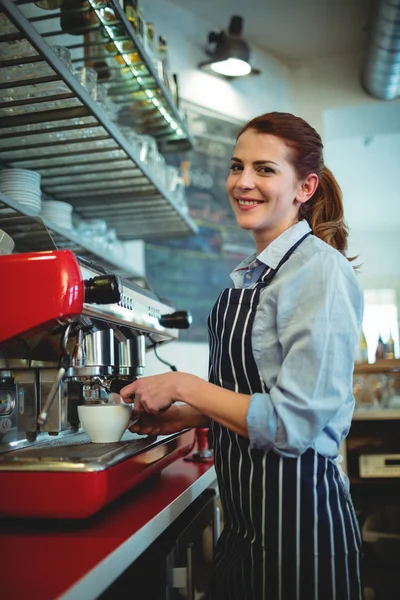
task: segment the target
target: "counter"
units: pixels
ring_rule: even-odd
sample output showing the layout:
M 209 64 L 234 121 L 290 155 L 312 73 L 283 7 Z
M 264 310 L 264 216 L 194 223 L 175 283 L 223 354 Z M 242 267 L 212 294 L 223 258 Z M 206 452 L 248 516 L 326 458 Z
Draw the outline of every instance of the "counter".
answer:
M 0 586 L 0 596 L 6 600 L 91 600 L 97 598 L 148 546 L 206 489 L 215 484 L 216 478 L 214 466 L 189 462 L 180 458 L 166 468 L 159 474 L 127 493 L 94 516 L 83 521 L 24 521 L 0 520 L 0 551 L 2 574 Z

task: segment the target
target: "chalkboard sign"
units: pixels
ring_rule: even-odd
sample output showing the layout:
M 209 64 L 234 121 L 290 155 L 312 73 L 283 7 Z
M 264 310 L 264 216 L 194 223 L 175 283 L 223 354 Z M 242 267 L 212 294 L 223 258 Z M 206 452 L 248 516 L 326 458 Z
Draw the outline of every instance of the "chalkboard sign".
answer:
M 196 140 L 195 150 L 166 158 L 169 163 L 180 166 L 186 183 L 186 197 L 191 217 L 199 226 L 199 234 L 192 237 L 157 243 L 146 243 L 145 255 L 146 265 L 146 277 L 157 295 L 162 298 L 170 301 L 177 310 L 189 310 L 194 318 L 190 330 L 180 332 L 181 341 L 207 342 L 207 318 L 219 293 L 223 288 L 233 286 L 229 274 L 240 261 L 254 251 L 254 247 L 251 234 L 239 228 L 233 215 L 225 189 L 225 185 L 236 136 L 241 124 L 209 111 L 187 104 L 186 108 L 189 126 Z

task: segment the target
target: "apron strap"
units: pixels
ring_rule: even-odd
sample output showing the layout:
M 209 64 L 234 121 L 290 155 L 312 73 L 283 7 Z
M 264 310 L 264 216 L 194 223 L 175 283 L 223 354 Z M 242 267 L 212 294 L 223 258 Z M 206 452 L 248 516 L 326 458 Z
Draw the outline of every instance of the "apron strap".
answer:
M 312 232 L 308 232 L 293 245 L 286 253 L 278 264 L 276 269 L 270 269 L 268 266 L 260 277 L 257 283 L 263 283 L 267 285 L 271 282 L 279 270 L 282 266 L 290 257 L 298 247 Z M 262 278 L 265 277 L 265 279 Z

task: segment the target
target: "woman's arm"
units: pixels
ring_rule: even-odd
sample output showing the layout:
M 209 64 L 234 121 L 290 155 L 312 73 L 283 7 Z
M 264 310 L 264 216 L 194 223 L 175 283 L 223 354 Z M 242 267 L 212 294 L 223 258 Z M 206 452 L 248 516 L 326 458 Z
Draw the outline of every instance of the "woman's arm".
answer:
M 177 432 L 187 428 L 209 427 L 209 419 L 193 408 L 185 404 L 174 404 L 167 412 L 155 414 L 149 413 L 141 413 L 138 421 L 130 427 L 130 432 L 146 435 L 156 435 L 160 434 L 165 435 Z
M 246 417 L 251 396 L 226 390 L 193 375 L 179 372 L 169 372 L 165 374 L 141 378 L 121 390 L 121 395 L 127 402 L 132 401 L 131 397 L 134 395 L 134 408 L 137 413 L 147 412 L 156 415 L 163 409 L 167 408 L 173 403 L 179 401 L 184 402 L 197 412 L 195 413 L 188 411 L 188 415 L 201 414 L 216 421 L 243 436 L 248 436 L 247 430 Z M 165 414 L 169 414 L 169 409 Z
M 349 263 L 339 254 L 328 250 L 317 252 L 302 264 L 297 264 L 294 272 L 283 280 L 280 286 L 277 307 L 277 336 L 281 353 L 281 364 L 276 378 L 267 393 L 256 393 L 252 397 L 247 418 L 251 447 L 267 451 L 271 448 L 294 455 L 303 453 L 325 429 L 328 437 L 339 445 L 340 437 L 351 417 L 352 399 L 352 374 L 354 366 L 354 355 L 362 315 L 363 295 Z M 264 380 L 271 381 L 271 371 L 267 370 L 268 354 L 264 352 L 259 354 L 259 371 Z M 336 423 L 332 428 L 329 424 L 334 418 Z

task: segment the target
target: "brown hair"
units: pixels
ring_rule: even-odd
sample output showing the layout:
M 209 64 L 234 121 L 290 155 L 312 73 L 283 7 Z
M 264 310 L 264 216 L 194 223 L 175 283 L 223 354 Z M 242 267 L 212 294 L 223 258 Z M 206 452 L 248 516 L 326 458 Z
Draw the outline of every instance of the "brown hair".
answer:
M 252 129 L 259 133 L 270 134 L 282 139 L 291 150 L 288 158 L 300 180 L 304 179 L 311 173 L 317 173 L 319 180 L 319 184 L 313 196 L 299 208 L 299 220 L 306 219 L 312 230 L 313 234 L 346 255 L 348 231 L 344 218 L 342 195 L 340 187 L 332 173 L 324 164 L 323 155 L 323 145 L 320 135 L 304 120 L 289 113 L 271 112 L 252 119 L 240 129 L 237 139 L 248 129 Z

